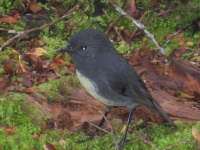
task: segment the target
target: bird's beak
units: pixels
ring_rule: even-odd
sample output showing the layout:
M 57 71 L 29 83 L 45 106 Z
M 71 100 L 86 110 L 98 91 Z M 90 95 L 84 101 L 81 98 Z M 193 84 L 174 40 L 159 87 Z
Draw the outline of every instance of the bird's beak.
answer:
M 65 46 L 67 47 L 63 47 L 57 50 L 57 52 L 70 52 L 74 51 L 70 45 Z

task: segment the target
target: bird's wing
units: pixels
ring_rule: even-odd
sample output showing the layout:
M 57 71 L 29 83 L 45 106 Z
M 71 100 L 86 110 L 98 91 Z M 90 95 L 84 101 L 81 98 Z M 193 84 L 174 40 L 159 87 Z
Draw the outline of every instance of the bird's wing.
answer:
M 136 100 L 139 104 L 143 104 L 154 108 L 153 100 L 147 89 L 145 85 L 140 78 L 135 72 L 132 76 L 128 76 L 124 75 L 120 80 L 116 78 L 110 80 L 110 87 L 115 91 L 125 96 L 132 97 L 134 101 Z M 117 80 L 114 80 L 115 79 Z
M 153 103 L 154 99 L 152 97 L 149 93 L 145 85 L 139 77 L 138 75 L 136 82 L 134 81 L 131 82 L 131 80 L 128 81 L 130 82 L 126 88 L 125 93 L 124 91 L 124 95 L 131 96 L 129 97 L 134 97 L 138 102 L 138 103 L 146 105 L 150 107 L 154 108 L 154 104 Z
M 101 67 L 101 74 L 105 77 L 108 84 L 112 89 L 114 91 L 124 96 L 126 96 L 132 98 L 134 102 L 138 102 L 140 104 L 149 105 L 147 106 L 153 107 L 153 100 L 147 89 L 142 81 L 139 76 L 128 63 L 122 56 L 116 53 L 105 53 L 107 54 L 103 56 L 102 60 L 109 60 L 107 61 L 102 62 L 104 67 Z

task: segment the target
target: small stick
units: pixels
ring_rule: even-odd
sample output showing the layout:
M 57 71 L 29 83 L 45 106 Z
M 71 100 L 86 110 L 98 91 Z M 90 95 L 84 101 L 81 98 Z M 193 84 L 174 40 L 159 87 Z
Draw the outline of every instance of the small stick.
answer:
M 190 141 L 191 141 L 192 138 L 188 138 L 190 139 L 186 139 L 176 144 L 170 146 L 162 150 L 169 150 L 177 146 L 183 145 L 184 144 Z
M 109 132 L 106 130 L 90 122 L 88 122 L 89 124 L 93 126 L 99 130 L 100 130 L 108 134 L 113 135 L 111 132 Z
M 108 120 L 100 110 L 94 106 L 90 105 L 90 106 L 96 110 L 103 116 L 105 120 L 108 124 L 111 129 L 112 136 L 113 134 L 114 136 L 114 131 L 111 125 Z
M 132 39 L 136 32 L 137 32 L 138 28 L 136 28 L 135 31 L 134 31 L 129 39 L 129 40 Z M 142 16 L 139 21 L 141 22 L 146 14 L 148 13 L 146 11 Z
M 109 28 L 107 29 L 106 33 L 108 33 L 109 30 L 113 27 L 113 28 L 120 39 L 120 40 L 124 41 L 123 37 L 121 35 L 117 29 L 117 27 L 115 26 L 115 24 L 118 18 L 115 19 L 114 21 L 111 22 L 111 24 L 109 25 Z M 109 20 L 110 16 L 108 14 L 105 9 L 102 9 L 103 12 L 105 15 Z M 108 30 L 109 29 L 109 30 Z

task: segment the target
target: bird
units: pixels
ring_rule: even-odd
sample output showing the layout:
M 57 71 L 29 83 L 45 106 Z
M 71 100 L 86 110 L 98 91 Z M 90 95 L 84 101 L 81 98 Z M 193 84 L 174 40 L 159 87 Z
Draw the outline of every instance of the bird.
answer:
M 72 60 L 76 67 L 76 74 L 80 82 L 87 92 L 97 100 L 105 105 L 105 113 L 98 126 L 100 127 L 105 123 L 105 118 L 109 113 L 113 107 L 119 106 L 128 108 L 129 112 L 125 131 L 122 138 L 118 144 L 118 148 L 122 149 L 125 142 L 129 125 L 134 111 L 139 105 L 143 105 L 148 107 L 154 110 L 161 115 L 174 127 L 176 127 L 175 123 L 171 120 L 158 103 L 150 94 L 147 89 L 144 83 L 140 77 L 133 68 L 129 64 L 127 60 L 120 54 L 116 51 L 112 43 L 110 42 L 108 37 L 101 31 L 97 29 L 84 29 L 74 34 L 70 39 L 67 46 L 60 48 L 57 52 L 67 52 L 70 56 Z M 98 135 L 98 128 L 96 132 Z

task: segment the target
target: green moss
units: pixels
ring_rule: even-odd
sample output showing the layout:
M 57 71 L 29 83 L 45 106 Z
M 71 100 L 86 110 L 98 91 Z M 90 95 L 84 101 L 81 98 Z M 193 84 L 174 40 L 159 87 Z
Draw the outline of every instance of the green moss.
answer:
M 192 126 L 195 125 L 199 131 L 200 129 L 200 122 L 192 123 L 186 123 L 178 121 L 177 120 L 176 124 L 178 127 L 178 129 L 174 129 L 166 126 L 164 125 L 160 125 L 152 124 L 152 126 L 150 126 L 150 128 L 134 132 L 131 136 L 130 142 L 126 142 L 128 143 L 124 146 L 127 147 L 124 149 L 129 149 L 134 148 L 134 150 L 138 150 L 145 149 L 154 150 L 156 146 L 157 149 L 164 149 L 170 146 L 172 146 L 178 144 L 178 145 L 173 148 L 173 150 L 177 150 L 181 149 L 183 150 L 192 149 L 190 150 L 195 149 L 194 140 L 192 139 L 184 144 L 179 144 L 183 141 L 192 138 Z M 146 135 L 150 136 L 152 139 L 151 144 L 146 144 L 139 138 Z M 155 147 L 150 146 L 150 145 L 154 145 Z M 136 139 L 136 141 L 133 141 L 133 139 Z M 129 137 L 130 139 L 130 134 Z
M 44 139 L 40 139 L 39 142 L 38 142 L 33 139 L 33 135 L 36 133 L 40 133 L 41 130 L 40 127 L 42 125 L 41 120 L 41 116 L 36 113 L 37 111 L 38 110 L 34 111 L 34 106 L 32 106 L 24 101 L 24 100 L 29 96 L 25 94 L 13 93 L 8 93 L 0 95 L 0 123 L 4 125 L 8 125 L 11 128 L 15 129 L 16 133 L 13 134 L 8 136 L 6 133 L 5 129 L 2 127 L 0 127 L 0 144 L 1 148 L 6 150 L 13 149 L 22 149 L 26 147 L 26 148 L 30 149 L 34 147 L 34 146 L 39 147 L 41 147 L 40 141 L 44 140 L 45 138 Z M 33 123 L 34 120 L 34 125 Z
M 11 1 L 7 0 L 1 0 L 0 3 L 0 13 L 4 13 L 2 14 L 8 13 L 12 10 L 15 9 L 20 6 L 21 3 L 25 2 L 25 0 L 15 0 Z
M 67 42 L 58 36 L 54 37 L 56 36 L 52 37 L 49 37 L 45 35 L 43 37 L 46 43 L 45 47 L 44 47 L 47 52 L 45 55 L 46 57 L 52 59 L 54 55 L 55 56 L 57 52 L 57 50 L 61 47 L 66 46 Z
M 85 134 L 76 132 L 72 133 L 69 133 L 63 130 L 51 130 L 43 128 L 45 121 L 40 115 L 34 106 L 26 103 L 24 100 L 29 96 L 25 94 L 13 93 L 8 93 L 0 95 L 0 125 L 1 123 L 0 132 L 0 147 L 5 150 L 16 149 L 31 149 L 34 147 L 40 149 L 45 145 L 46 141 L 50 143 L 55 146 L 58 150 L 69 149 L 84 150 L 89 149 L 98 150 L 111 149 L 115 149 L 114 143 L 119 141 L 123 134 L 124 133 L 117 133 L 121 130 L 116 129 L 117 135 L 117 140 L 115 142 L 113 136 L 107 134 L 103 136 L 99 137 L 80 143 L 79 141 L 83 140 L 87 138 Z M 144 129 L 139 130 L 135 131 L 131 134 L 128 134 L 124 149 L 127 150 L 133 149 L 134 150 L 138 150 L 145 149 L 154 150 L 155 148 L 160 149 L 164 149 L 170 146 L 174 146 L 173 150 L 184 149 L 182 150 L 191 149 L 191 150 L 195 149 L 194 140 L 192 134 L 192 128 L 193 124 L 199 131 L 200 129 L 200 122 L 192 123 L 186 123 L 178 121 L 175 122 L 179 129 L 174 129 L 164 125 L 151 124 Z M 18 132 L 8 135 L 4 127 L 6 124 L 11 128 L 15 129 Z M 77 85 L 72 79 L 66 78 L 61 78 L 59 82 L 64 82 L 68 84 Z M 141 138 L 148 136 L 152 138 L 149 145 L 144 143 Z M 43 137 L 36 139 L 32 138 L 34 134 L 42 134 Z M 112 121 L 113 126 L 118 128 L 119 121 Z M 192 139 L 184 144 L 179 144 L 186 139 Z M 57 89 L 55 85 L 51 88 L 53 90 Z M 60 83 L 53 83 L 56 85 L 60 85 Z M 62 140 L 63 144 L 59 144 Z
M 43 94 L 50 102 L 53 101 L 62 101 L 63 99 L 63 95 L 66 99 L 69 95 L 69 93 L 71 89 L 75 87 L 79 87 L 80 84 L 76 77 L 72 76 L 69 76 L 67 77 L 64 76 L 59 79 L 55 80 L 52 80 L 40 85 L 37 87 L 38 91 L 39 92 Z

